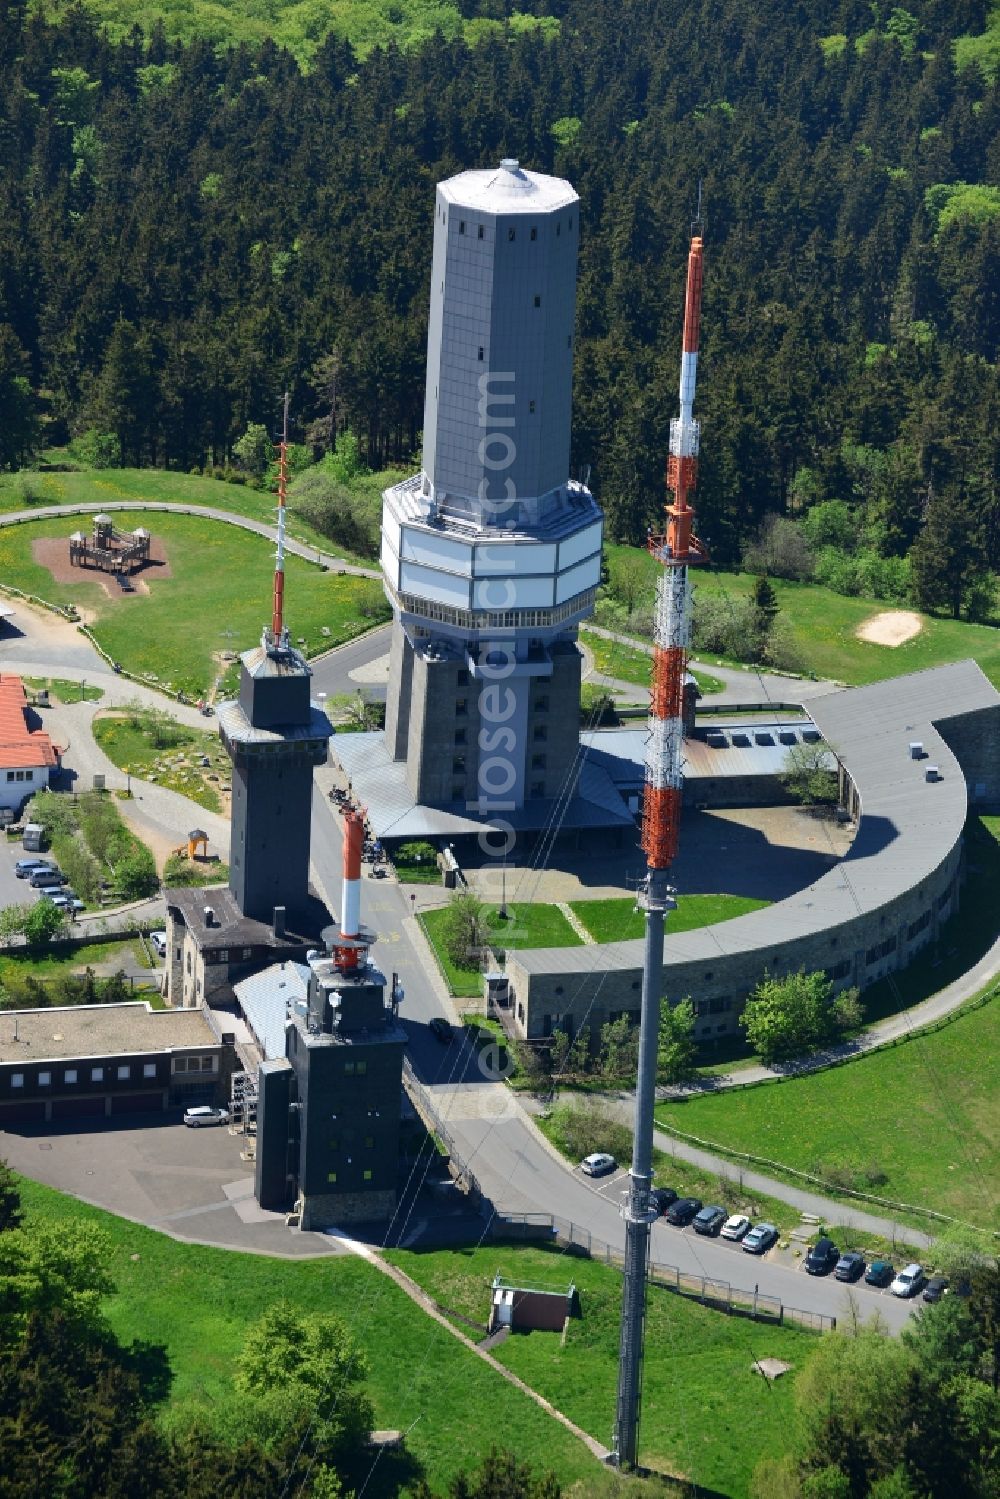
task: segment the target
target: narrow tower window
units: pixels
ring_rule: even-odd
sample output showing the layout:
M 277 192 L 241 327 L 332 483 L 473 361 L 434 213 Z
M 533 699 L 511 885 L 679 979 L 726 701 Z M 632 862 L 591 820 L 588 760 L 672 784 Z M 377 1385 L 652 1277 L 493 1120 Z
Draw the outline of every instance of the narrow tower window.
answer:
M 516 231 L 514 227 L 510 227 L 508 230 L 508 241 L 513 242 L 516 238 Z
M 484 227 L 481 223 L 477 230 L 477 238 L 481 240 L 484 238 Z
M 459 235 L 465 235 L 466 230 L 466 226 L 465 221 L 459 221 Z
M 533 225 L 530 230 L 530 237 L 531 241 L 535 241 L 537 238 L 537 228 Z
M 534 295 L 534 308 L 540 308 L 541 303 L 541 299 L 540 295 Z

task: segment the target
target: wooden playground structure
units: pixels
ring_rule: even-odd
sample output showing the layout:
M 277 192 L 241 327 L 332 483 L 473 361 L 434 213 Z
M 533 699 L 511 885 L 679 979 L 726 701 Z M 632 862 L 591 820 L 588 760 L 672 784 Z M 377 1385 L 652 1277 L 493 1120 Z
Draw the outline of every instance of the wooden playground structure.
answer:
M 94 568 L 117 576 L 123 587 L 127 587 L 127 578 L 150 561 L 151 536 L 142 526 L 132 532 L 119 532 L 108 515 L 101 513 L 93 517 L 92 535 L 89 539 L 82 531 L 75 532 L 69 537 L 70 564 L 86 568 Z

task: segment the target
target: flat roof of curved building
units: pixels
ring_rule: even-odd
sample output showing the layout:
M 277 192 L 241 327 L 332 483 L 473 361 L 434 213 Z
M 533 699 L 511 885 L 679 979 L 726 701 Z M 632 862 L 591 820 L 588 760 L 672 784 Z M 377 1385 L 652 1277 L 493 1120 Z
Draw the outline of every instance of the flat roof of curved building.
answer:
M 670 962 L 704 962 L 723 955 L 778 950 L 784 943 L 821 933 L 889 903 L 933 873 L 953 849 L 963 830 L 968 806 L 967 786 L 960 764 L 934 725 L 955 717 L 1000 706 L 1000 697 L 974 661 L 968 660 L 857 688 L 841 689 L 809 699 L 807 711 L 851 777 L 862 805 L 857 834 L 846 857 L 812 884 L 766 909 L 695 931 L 673 935 L 668 931 L 666 958 Z M 626 942 L 571 948 L 517 950 L 510 961 L 528 975 L 642 967 L 642 939 Z M 910 758 L 910 743 L 920 741 L 925 755 L 920 761 Z M 930 783 L 925 775 L 929 766 L 937 766 L 941 778 Z

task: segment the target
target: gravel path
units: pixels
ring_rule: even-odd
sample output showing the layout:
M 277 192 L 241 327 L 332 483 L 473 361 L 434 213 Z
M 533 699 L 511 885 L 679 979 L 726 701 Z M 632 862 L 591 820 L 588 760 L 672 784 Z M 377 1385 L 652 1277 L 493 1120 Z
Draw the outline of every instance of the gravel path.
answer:
M 816 697 L 837 689 L 842 684 L 826 680 L 814 680 L 759 671 L 754 667 L 738 668 L 718 665 L 714 661 L 691 657 L 690 666 L 725 683 L 725 691 L 711 694 L 709 701 L 714 706 L 739 706 L 743 704 L 776 703 L 801 705 Z M 653 647 L 647 642 L 588 623 L 585 630 L 624 647 L 652 655 Z M 616 692 L 633 700 L 646 700 L 648 693 L 634 684 L 610 678 L 601 678 L 612 683 Z

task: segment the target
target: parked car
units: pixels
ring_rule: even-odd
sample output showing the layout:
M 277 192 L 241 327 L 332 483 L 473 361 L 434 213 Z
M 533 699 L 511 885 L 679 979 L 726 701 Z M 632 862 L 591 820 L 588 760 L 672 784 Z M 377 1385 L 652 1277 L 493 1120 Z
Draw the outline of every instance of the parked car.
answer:
M 667 1209 L 666 1216 L 668 1223 L 677 1226 L 683 1226 L 691 1222 L 702 1207 L 702 1202 L 697 1198 L 684 1197 L 677 1200 Z
M 60 909 L 70 914 L 75 915 L 85 910 L 85 903 L 76 896 L 75 892 L 65 888 L 54 892 L 44 891 L 44 897 L 50 900 Z
M 43 867 L 48 867 L 48 861 L 37 858 L 23 858 L 17 860 L 14 865 L 16 878 L 23 879 L 28 878 L 35 869 Z
M 65 881 L 65 877 L 59 869 L 53 866 L 42 865 L 32 870 L 28 877 L 29 886 L 36 889 L 61 886 Z
M 186 1126 L 194 1128 L 227 1124 L 231 1121 L 229 1112 L 226 1108 L 203 1105 L 186 1109 L 183 1116 L 183 1121 Z
M 835 1278 L 841 1281 L 852 1282 L 859 1279 L 865 1271 L 866 1264 L 864 1256 L 860 1251 L 846 1251 L 840 1258 L 835 1267 Z
M 876 1259 L 869 1266 L 864 1278 L 867 1284 L 878 1287 L 886 1287 L 893 1281 L 895 1273 L 894 1268 L 891 1262 L 881 1259 Z
M 949 1283 L 946 1278 L 939 1276 L 929 1278 L 923 1292 L 923 1301 L 933 1303 L 940 1301 L 944 1295 L 948 1291 Z
M 161 958 L 165 957 L 167 949 L 167 933 L 164 931 L 159 931 L 150 933 L 149 938 L 150 943 L 156 955 Z
M 731 1215 L 726 1221 L 721 1230 L 721 1237 L 728 1240 L 738 1241 L 744 1238 L 750 1228 L 750 1219 L 744 1215 Z
M 696 1233 L 708 1236 L 714 1236 L 718 1235 L 727 1217 L 726 1211 L 722 1206 L 710 1205 L 701 1209 L 695 1216 L 693 1220 L 693 1226 Z
M 890 1290 L 893 1295 L 902 1298 L 908 1298 L 914 1296 L 923 1288 L 925 1281 L 924 1273 L 921 1265 L 917 1263 L 911 1263 L 902 1269 L 890 1285 Z
M 805 1259 L 805 1268 L 808 1273 L 815 1275 L 826 1275 L 834 1268 L 840 1256 L 838 1247 L 827 1237 L 822 1237 L 817 1242 L 808 1252 Z
M 742 1247 L 745 1252 L 756 1254 L 766 1253 L 777 1241 L 779 1236 L 777 1227 L 767 1222 L 762 1222 L 751 1228 L 743 1240 Z
M 452 1037 L 452 1028 L 448 1021 L 439 1016 L 434 1016 L 429 1023 L 429 1028 L 436 1039 L 446 1045 L 450 1044 Z
M 671 1205 L 677 1201 L 677 1193 L 672 1188 L 662 1187 L 653 1187 L 650 1193 L 651 1202 L 661 1215 L 665 1214 Z
M 596 1152 L 585 1157 L 580 1166 L 581 1171 L 588 1176 L 597 1177 L 608 1174 L 615 1170 L 617 1165 L 616 1159 L 610 1153 Z

